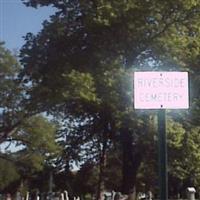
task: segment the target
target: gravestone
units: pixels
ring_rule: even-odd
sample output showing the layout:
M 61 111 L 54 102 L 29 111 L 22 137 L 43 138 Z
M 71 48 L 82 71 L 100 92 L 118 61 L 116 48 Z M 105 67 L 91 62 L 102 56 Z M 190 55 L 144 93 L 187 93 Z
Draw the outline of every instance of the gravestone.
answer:
M 187 190 L 187 199 L 190 200 L 195 200 L 195 195 L 196 191 L 194 187 L 188 187 Z

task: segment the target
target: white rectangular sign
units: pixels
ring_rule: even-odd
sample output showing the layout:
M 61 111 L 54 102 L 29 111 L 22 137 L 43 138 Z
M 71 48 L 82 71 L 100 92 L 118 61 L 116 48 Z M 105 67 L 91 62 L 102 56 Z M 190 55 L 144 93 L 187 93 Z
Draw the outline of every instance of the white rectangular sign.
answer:
M 139 109 L 185 109 L 189 108 L 189 104 L 188 83 L 188 72 L 134 72 L 134 108 Z

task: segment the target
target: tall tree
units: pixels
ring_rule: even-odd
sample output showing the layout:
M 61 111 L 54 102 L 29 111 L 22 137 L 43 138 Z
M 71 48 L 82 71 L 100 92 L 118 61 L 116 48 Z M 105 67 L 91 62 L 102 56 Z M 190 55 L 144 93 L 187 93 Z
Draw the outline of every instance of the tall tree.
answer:
M 93 0 L 89 1 L 73 0 L 66 1 L 62 0 L 53 1 L 49 0 L 22 0 L 26 5 L 34 7 L 52 5 L 58 9 L 49 22 L 44 22 L 43 28 L 37 35 L 29 34 L 25 37 L 26 42 L 21 51 L 21 61 L 24 67 L 21 74 L 21 79 L 26 83 L 31 83 L 32 87 L 28 94 L 38 107 L 52 113 L 63 113 L 66 120 L 68 115 L 80 120 L 77 126 L 87 122 L 92 127 L 100 125 L 95 133 L 104 136 L 108 134 L 109 138 L 121 138 L 116 136 L 121 134 L 124 157 L 124 192 L 133 193 L 137 173 L 143 158 L 143 150 L 149 146 L 140 138 L 148 133 L 148 117 L 142 117 L 132 110 L 131 95 L 132 97 L 131 68 L 135 64 L 140 69 L 176 69 L 178 64 L 179 69 L 186 68 L 193 58 L 198 63 L 198 51 L 199 17 L 200 2 L 196 0 L 163 1 L 159 0 L 152 1 L 128 0 L 103 1 Z M 132 176 L 127 176 L 125 170 L 131 171 Z M 196 69 L 195 65 L 191 65 L 191 70 Z
M 8 136 L 12 134 L 12 130 L 16 130 L 15 129 L 19 122 L 21 117 L 20 118 L 21 108 L 20 103 L 22 99 L 22 97 L 21 93 L 22 89 L 16 81 L 18 72 L 19 72 L 20 67 L 16 59 L 11 53 L 10 51 L 4 48 L 3 43 L 0 43 L 0 111 L 0 142 L 1 142 L 7 138 Z M 17 118 L 17 113 L 19 113 L 19 115 Z
M 23 121 L 23 123 L 16 129 L 15 133 L 2 143 L 1 148 L 0 156 L 2 163 L 8 163 L 1 167 L 1 190 L 6 191 L 13 187 L 13 192 L 14 192 L 21 187 L 29 187 L 32 180 L 37 173 L 43 170 L 46 165 L 52 169 L 55 158 L 58 156 L 61 149 L 56 142 L 56 126 L 43 117 L 41 116 L 34 116 L 36 117 L 29 118 Z M 13 176 L 10 175 L 13 174 Z
M 0 143 L 4 142 L 8 138 L 12 136 L 16 131 L 20 124 L 21 125 L 25 118 L 32 116 L 36 113 L 41 112 L 35 109 L 31 108 L 28 96 L 27 91 L 30 86 L 23 86 L 19 81 L 18 77 L 21 67 L 18 61 L 16 56 L 12 54 L 9 50 L 4 47 L 4 43 L 0 41 Z
M 45 162 L 49 159 L 53 159 L 59 150 L 58 146 L 55 141 L 56 127 L 43 117 L 42 116 L 30 117 L 36 113 L 41 112 L 41 110 L 31 109 L 29 99 L 26 90 L 31 86 L 24 86 L 19 82 L 18 75 L 21 67 L 16 57 L 8 50 L 4 47 L 4 43 L 0 43 L 0 135 L 1 151 L 0 153 L 1 163 L 6 165 L 6 167 L 1 166 L 1 191 L 7 191 L 12 187 L 14 192 L 22 177 L 27 177 L 28 173 L 31 175 L 43 168 Z

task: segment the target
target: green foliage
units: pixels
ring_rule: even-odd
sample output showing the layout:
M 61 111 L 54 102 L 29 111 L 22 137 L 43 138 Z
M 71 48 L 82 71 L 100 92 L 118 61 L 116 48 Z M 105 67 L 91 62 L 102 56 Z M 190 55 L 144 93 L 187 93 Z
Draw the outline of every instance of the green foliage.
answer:
M 33 109 L 29 110 L 28 109 L 28 95 L 26 94 L 25 87 L 20 83 L 18 78 L 19 72 L 21 69 L 21 67 L 15 56 L 8 50 L 3 46 L 3 43 L 0 43 L 0 120 L 0 143 L 4 142 L 7 139 L 15 133 L 17 128 L 22 122 L 24 118 L 33 115 Z M 36 112 L 34 109 L 34 113 Z
M 149 172 L 148 166 L 156 168 L 154 162 L 145 161 L 150 154 L 155 162 L 155 146 L 153 136 L 155 132 L 151 121 L 144 113 L 132 110 L 132 99 L 131 68 L 143 70 L 178 70 L 188 70 L 193 73 L 192 82 L 199 83 L 198 73 L 199 57 L 199 44 L 200 2 L 196 0 L 184 0 L 170 1 L 157 0 L 153 1 L 145 0 L 117 0 L 113 1 L 107 0 L 71 0 L 67 1 L 55 0 L 23 0 L 26 5 L 34 7 L 52 5 L 57 8 L 57 12 L 51 18 L 50 22 L 44 22 L 42 30 L 37 35 L 27 34 L 25 44 L 21 50 L 21 61 L 23 68 L 20 77 L 24 84 L 32 84 L 27 93 L 30 97 L 36 110 L 44 110 L 58 116 L 67 124 L 62 131 L 62 143 L 65 149 L 63 153 L 68 155 L 62 157 L 66 165 L 69 165 L 69 160 L 74 159 L 85 162 L 85 156 L 89 159 L 98 162 L 104 146 L 111 148 L 108 144 L 121 143 L 119 135 L 124 136 L 123 151 L 127 162 L 123 161 L 126 169 L 132 171 L 131 176 L 126 176 L 132 188 L 136 182 L 134 179 L 140 170 L 139 178 L 150 186 L 156 183 L 143 178 L 142 175 Z M 168 120 L 168 138 L 170 160 L 170 176 L 179 180 L 178 184 L 189 177 L 193 170 L 197 174 L 198 170 L 189 167 L 190 162 L 198 162 L 198 139 L 196 134 L 199 130 L 192 126 L 192 121 L 188 129 L 184 119 L 189 120 L 190 116 L 186 114 L 181 116 L 181 120 L 174 117 Z M 199 102 L 199 88 L 193 86 L 194 94 L 191 99 L 194 110 L 198 108 Z M 155 115 L 155 112 L 148 112 L 149 115 Z M 196 125 L 198 122 L 197 115 L 193 118 L 196 118 Z M 88 145 L 88 149 L 82 149 Z
M 19 81 L 18 75 L 21 68 L 15 56 L 0 43 L 0 143 L 5 142 L 4 146 L 8 146 L 6 152 L 1 151 L 0 180 L 0 188 L 1 192 L 8 192 L 12 191 L 14 193 L 19 187 L 24 180 L 24 189 L 29 187 L 29 182 L 37 172 L 42 170 L 45 164 L 47 165 L 51 165 L 61 149 L 56 142 L 56 132 L 58 127 L 43 117 L 38 115 L 39 116 L 29 117 L 36 113 L 41 112 L 41 110 L 36 110 L 34 104 L 30 103 L 27 91 L 32 85 L 22 85 Z M 11 144 L 11 153 L 9 147 Z
M 65 91 L 64 91 L 63 95 L 67 100 L 67 98 L 76 97 L 80 97 L 80 99 L 82 99 L 86 101 L 94 101 L 96 100 L 95 93 L 94 83 L 93 79 L 89 73 L 81 73 L 77 71 L 73 70 L 68 74 L 63 74 L 63 75 L 67 80 L 68 78 L 68 82 L 70 82 L 70 87 L 72 87 Z M 72 92 L 74 93 L 71 93 Z
M 167 121 L 167 132 L 168 144 L 169 148 L 174 148 L 178 149 L 182 146 L 183 142 L 184 134 L 185 134 L 185 130 L 182 124 L 179 123 L 174 121 L 175 120 L 169 119 Z
M 85 163 L 80 169 L 77 173 L 76 176 L 74 184 L 74 191 L 76 195 L 80 196 L 84 195 L 84 196 L 88 194 L 95 194 L 96 188 L 98 182 L 97 177 L 98 177 L 97 168 L 91 163 Z
M 2 159 L 1 158 L 0 167 L 0 191 L 2 191 L 12 183 L 20 179 L 20 175 L 16 168 L 16 167 L 12 162 Z
M 18 107 L 21 99 L 21 89 L 19 85 L 16 81 L 17 74 L 19 71 L 20 67 L 16 59 L 11 53 L 10 51 L 4 48 L 3 43 L 0 43 L 0 107 L 4 115 L 1 114 L 3 118 L 5 118 L 9 115 L 10 115 L 14 117 L 14 115 L 20 108 Z M 10 121 L 9 121 L 5 119 L 5 123 L 11 123 L 11 118 Z M 3 125 L 1 125 L 2 129 Z
M 30 141 L 30 146 L 27 146 L 27 148 L 39 151 L 40 149 L 45 151 L 46 150 L 50 152 L 52 151 L 53 152 L 55 151 L 57 147 L 55 142 L 56 126 L 45 118 L 39 115 L 25 120 L 21 127 L 22 131 L 22 134 L 19 133 L 18 137 L 16 136 L 19 140 L 24 138 L 25 140 Z M 22 138 L 19 137 L 21 136 Z
M 121 190 L 122 180 L 122 169 L 121 171 L 122 165 L 122 157 L 120 149 L 119 146 L 110 150 L 108 154 L 107 153 L 106 167 L 104 177 L 105 175 L 105 187 L 108 191 L 112 191 L 112 190 L 116 191 L 120 191 Z M 119 149 L 115 149 L 118 148 L 119 148 Z
M 18 129 L 17 133 L 13 135 L 12 141 L 17 141 L 17 146 L 22 146 L 22 150 L 16 153 L 19 160 L 24 164 L 25 168 L 28 167 L 30 173 L 32 169 L 33 171 L 42 169 L 44 165 L 44 163 L 48 161 L 48 159 L 52 159 L 56 157 L 59 153 L 60 149 L 55 140 L 56 138 L 56 126 L 43 117 L 38 115 L 38 116 L 33 117 L 26 120 L 23 123 Z

